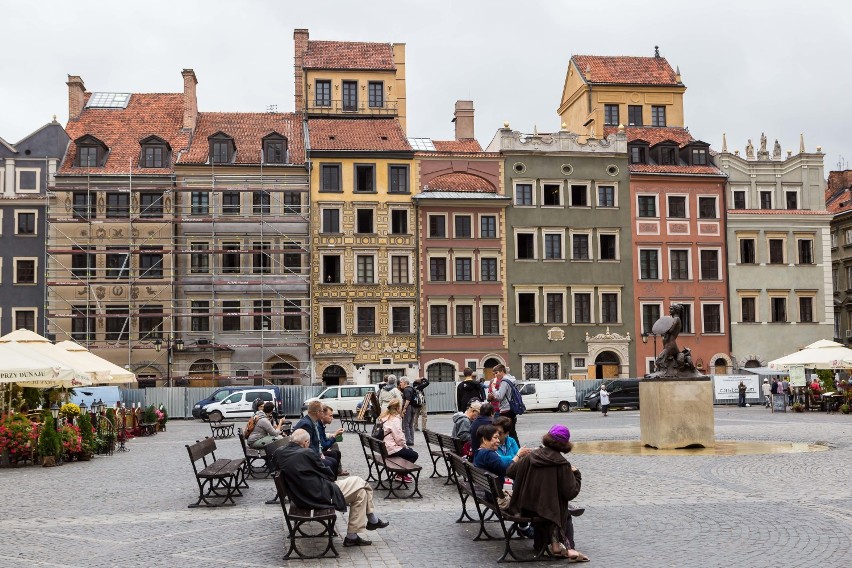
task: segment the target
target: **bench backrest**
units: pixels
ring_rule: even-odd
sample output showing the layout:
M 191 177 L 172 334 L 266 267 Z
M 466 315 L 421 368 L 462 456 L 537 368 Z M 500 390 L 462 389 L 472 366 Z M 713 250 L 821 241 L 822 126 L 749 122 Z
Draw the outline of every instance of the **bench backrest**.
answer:
M 370 436 L 366 436 L 367 442 L 371 451 L 375 455 L 381 456 L 383 459 L 387 457 L 387 450 L 385 445 L 383 441 L 377 439 Z
M 428 447 L 430 451 L 437 449 L 443 453 L 445 451 L 441 445 L 440 439 L 437 433 L 433 431 L 429 430 L 424 430 L 423 433 Z
M 441 446 L 441 449 L 444 453 L 451 452 L 455 453 L 459 455 L 464 455 L 464 442 L 458 438 L 455 438 L 446 434 L 436 433 Z
M 208 465 L 207 460 L 207 456 L 210 456 L 215 462 L 215 453 L 216 447 L 215 440 L 210 437 L 205 437 L 205 438 L 191 445 L 186 445 L 187 450 L 192 463 L 193 469 L 197 472 L 196 462 L 202 460 L 205 468 Z
M 247 444 L 241 428 L 237 428 L 237 432 L 238 436 L 244 455 L 247 453 Z
M 502 495 L 502 488 L 497 487 L 498 477 L 492 473 L 481 469 L 468 463 L 467 471 L 472 488 L 481 504 L 496 511 L 500 511 L 496 501 L 496 496 Z
M 289 438 L 285 438 L 281 438 L 273 441 L 268 444 L 263 448 L 266 456 L 274 466 L 274 461 L 272 460 L 272 456 L 278 448 L 285 446 L 289 443 Z
M 338 414 L 341 421 L 347 420 L 346 421 L 353 419 L 353 411 L 341 409 L 339 411 L 338 409 Z

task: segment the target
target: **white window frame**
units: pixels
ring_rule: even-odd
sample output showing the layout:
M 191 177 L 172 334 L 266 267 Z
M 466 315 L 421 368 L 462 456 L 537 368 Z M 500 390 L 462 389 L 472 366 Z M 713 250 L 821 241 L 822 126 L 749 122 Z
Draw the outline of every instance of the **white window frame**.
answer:
M 844 230 L 845 236 L 845 244 L 848 245 L 852 244 L 852 229 L 848 228 Z
M 546 364 L 557 364 L 557 378 L 562 377 L 563 367 L 560 356 L 546 355 L 526 355 L 521 357 L 521 374 L 523 378 L 522 380 L 532 380 L 530 381 L 544 380 L 541 376 L 539 378 L 531 379 L 526 377 L 525 372 L 525 366 L 528 364 L 535 364 L 539 365 L 540 372 L 542 369 L 541 365 Z
M 571 183 L 566 184 L 566 191 L 568 194 L 568 199 L 569 207 L 575 208 L 588 209 L 592 208 L 590 192 L 592 185 L 592 183 L 588 181 L 577 181 L 571 180 Z M 577 205 L 573 203 L 573 196 L 572 187 L 574 186 L 585 186 L 586 198 L 586 205 Z
M 3 266 L 3 262 L 4 258 L 0 255 L 0 285 L 2 285 Z M 2 325 L 2 321 L 0 318 L 0 325 Z M 0 222 L 2 222 L 2 218 L 0 218 Z
M 16 325 L 17 313 L 30 311 L 34 312 L 34 325 L 35 329 L 31 331 L 38 332 L 38 327 L 39 311 L 38 307 L 12 307 L 11 310 L 11 326 L 13 329 L 13 331 L 17 330 Z
M 644 306 L 649 305 L 653 305 L 658 306 L 659 310 L 660 316 L 667 315 L 663 310 L 663 301 L 644 301 L 639 303 L 639 326 L 640 332 L 644 332 L 645 328 L 644 323 L 645 323 L 642 319 L 644 316 Z M 648 329 L 652 329 L 654 322 L 650 322 Z
M 837 248 L 838 246 L 838 235 L 836 231 L 832 231 L 830 234 L 831 244 L 831 248 Z M 2 222 L 2 214 L 0 214 L 0 222 Z
M 718 222 L 720 219 L 720 203 L 719 196 L 715 194 L 698 194 L 696 197 L 696 219 L 703 222 Z M 714 217 L 710 218 L 705 218 L 700 216 L 700 198 L 710 198 L 714 200 Z
M 453 322 L 450 321 L 451 313 L 454 317 L 454 312 L 450 308 L 450 304 L 448 300 L 430 300 L 427 303 L 427 322 L 426 335 L 432 337 L 448 337 L 452 336 Z M 445 307 L 447 313 L 446 334 L 433 334 L 432 331 L 431 321 L 432 317 L 431 310 L 432 307 L 438 307 L 440 306 Z
M 671 247 L 667 249 L 668 255 L 668 280 L 680 282 L 693 281 L 694 272 L 692 254 L 692 247 Z M 688 270 L 687 279 L 674 279 L 672 273 L 672 260 L 671 253 L 674 251 L 686 251 L 688 263 L 687 268 Z
M 454 337 L 475 337 L 479 335 L 477 321 L 477 311 L 474 299 L 470 299 L 456 300 L 453 305 L 452 314 L 452 329 Z M 467 334 L 459 335 L 456 328 L 457 319 L 457 309 L 462 306 L 471 307 L 472 329 L 472 334 Z M 448 326 L 451 324 L 448 321 Z
M 503 314 L 504 308 L 502 299 L 497 299 L 491 301 L 483 297 L 479 302 L 479 306 L 477 311 L 479 316 L 479 324 L 480 334 L 484 337 L 498 337 L 504 333 L 503 324 Z M 483 314 L 484 307 L 489 307 L 492 306 L 497 306 L 498 310 L 498 332 L 495 334 L 484 334 L 484 328 L 483 324 L 484 320 L 484 312 Z
M 593 262 L 596 258 L 595 253 L 596 255 L 595 239 L 592 238 L 594 232 L 590 229 L 580 230 L 569 229 L 569 243 L 571 247 L 571 251 L 570 260 L 574 262 Z M 574 250 L 573 243 L 573 239 L 575 235 L 587 235 L 589 246 L 589 257 L 584 259 L 574 258 L 573 255 Z
M 452 230 L 453 238 L 458 239 L 476 239 L 476 227 L 473 225 L 476 219 L 476 215 L 472 213 L 454 213 L 452 216 Z M 460 237 L 456 232 L 456 217 L 468 217 L 470 220 L 470 236 L 466 237 Z
M 355 328 L 354 333 L 358 335 L 374 335 L 379 334 L 379 326 L 380 316 L 379 307 L 377 304 L 369 303 L 359 303 L 354 306 L 354 314 L 353 323 Z M 375 317 L 374 322 L 374 327 L 372 332 L 365 331 L 361 331 L 358 325 L 359 320 L 358 315 L 358 310 L 362 308 L 373 308 Z
M 319 320 L 320 318 L 319 327 L 319 335 L 324 336 L 346 335 L 347 331 L 345 323 L 346 321 L 345 308 L 345 304 L 339 303 L 332 303 L 328 304 L 320 304 Z M 324 310 L 326 308 L 336 308 L 334 307 L 340 308 L 340 334 L 334 334 L 324 332 L 325 327 L 324 325 L 325 321 Z M 378 321 L 378 313 L 377 315 L 377 323 Z
M 512 180 L 513 185 L 512 190 L 512 202 L 511 206 L 514 208 L 528 208 L 537 206 L 537 184 L 535 179 L 529 179 L 517 178 Z M 531 193 L 532 203 L 529 205 L 521 205 L 517 204 L 517 186 L 522 184 L 525 185 L 531 185 Z
M 722 269 L 722 251 L 721 247 L 698 247 L 698 257 L 699 279 L 701 281 L 709 281 L 711 282 L 724 280 L 724 275 Z M 713 279 L 706 279 L 702 273 L 701 260 L 701 252 L 705 250 L 715 250 L 717 253 L 717 278 Z
M 477 271 L 475 266 L 476 258 L 473 251 L 454 251 L 452 259 L 452 267 L 451 265 L 452 278 L 448 278 L 448 281 L 455 283 L 460 282 L 476 282 Z M 456 261 L 463 259 L 470 259 L 470 272 L 471 280 L 459 280 L 458 278 Z
M 614 209 L 618 209 L 620 205 L 619 202 L 619 181 L 598 181 L 594 183 L 596 201 L 595 202 L 595 208 L 600 208 L 609 210 Z M 613 187 L 614 194 L 613 195 L 613 206 L 604 206 L 600 205 L 600 196 L 598 190 L 600 186 Z
M 445 283 L 449 283 L 453 281 L 454 270 L 454 266 L 450 266 L 450 255 L 448 251 L 436 252 L 438 251 L 430 251 L 427 255 L 427 263 L 425 267 L 427 282 Z M 445 280 L 431 280 L 431 258 L 442 258 L 445 260 L 446 278 Z
M 550 287 L 546 286 L 542 288 L 543 304 L 543 324 L 550 326 L 559 326 L 568 325 L 569 322 L 567 316 L 567 303 L 568 295 L 565 287 Z M 561 295 L 562 299 L 562 322 L 547 322 L 547 294 L 554 294 Z
M 539 260 L 538 238 L 538 230 L 535 228 L 514 228 L 514 260 L 518 262 L 533 262 Z M 518 234 L 532 234 L 533 238 L 533 258 L 526 258 L 522 259 L 518 257 Z
M 803 209 L 801 186 L 782 186 L 783 195 L 784 199 L 784 208 L 787 209 L 787 193 L 795 193 L 797 206 L 796 210 L 800 210 Z
M 353 234 L 358 235 L 374 235 L 378 234 L 378 214 L 376 206 L 362 205 L 356 205 L 352 208 L 354 209 L 353 224 Z M 372 212 L 372 231 L 367 233 L 358 232 L 358 213 L 363 210 L 368 210 Z M 341 224 L 342 226 L 343 218 L 341 214 Z M 391 234 L 388 229 L 388 234 Z
M 708 302 L 701 301 L 702 333 L 704 335 L 718 336 L 725 335 L 724 306 L 723 302 L 719 301 L 706 301 Z M 719 306 L 719 332 L 707 332 L 704 317 L 704 307 L 709 305 L 715 305 Z
M 768 306 L 769 310 L 767 319 L 766 321 L 771 324 L 776 324 L 791 323 L 791 317 L 789 306 L 789 301 L 790 297 L 789 291 L 768 291 Z M 772 301 L 777 298 L 783 298 L 785 301 L 785 321 L 781 322 L 775 322 L 772 318 Z M 798 312 L 798 305 L 795 310 Z
M 623 324 L 623 316 L 622 293 L 621 287 L 598 287 L 598 313 L 601 314 L 601 324 L 612 325 Z M 613 294 L 613 293 L 617 295 L 617 318 L 615 322 L 603 322 L 602 313 L 603 313 L 602 306 L 602 298 L 603 294 Z
M 517 325 L 540 325 L 541 321 L 541 306 L 540 291 L 538 287 L 519 287 L 515 289 L 515 306 L 514 323 Z M 534 322 L 519 322 L 519 298 L 520 294 L 534 294 Z
M 21 194 L 36 194 L 40 193 L 40 188 L 41 168 L 35 167 L 15 167 L 15 192 Z M 20 179 L 21 173 L 26 171 L 29 172 L 31 171 L 36 173 L 36 188 L 33 190 L 24 190 L 20 188 Z
M 597 323 L 595 306 L 595 302 L 593 300 L 595 296 L 595 290 L 593 286 L 583 287 L 571 286 L 571 323 L 574 325 L 593 325 Z M 576 305 L 576 294 L 588 294 L 589 296 L 590 321 L 588 323 L 584 322 L 577 322 L 575 318 L 576 314 L 575 303 Z
M 0 167 L 0 196 L 4 193 L 5 189 L 5 167 Z
M 21 286 L 37 286 L 39 281 L 39 257 L 13 257 L 13 280 L 11 284 Z M 34 282 L 18 282 L 18 261 L 34 261 Z
M 481 213 L 476 216 L 476 220 L 477 224 L 475 234 L 477 239 L 490 238 L 499 239 L 501 236 L 500 215 L 496 213 Z M 495 220 L 495 237 L 482 237 L 482 219 L 485 217 L 493 217 Z
M 543 179 L 539 181 L 541 193 L 541 207 L 550 209 L 553 208 L 565 208 L 565 184 L 563 180 L 549 180 Z M 544 185 L 559 185 L 559 204 L 555 205 L 544 205 Z
M 387 252 L 387 264 L 388 268 L 387 273 L 387 285 L 403 285 L 412 284 L 413 268 L 413 255 L 410 253 L 391 250 Z M 408 266 L 408 282 L 393 283 L 393 257 L 406 257 Z
M 641 281 L 659 281 L 663 280 L 662 263 L 662 247 L 647 247 L 643 246 L 638 248 L 636 256 L 638 280 Z M 657 279 L 649 278 L 642 278 L 641 252 L 646 250 L 652 250 L 657 252 Z
M 674 193 L 666 193 L 666 221 L 687 221 L 691 219 L 691 206 L 688 194 Z M 672 217 L 671 214 L 669 197 L 680 197 L 684 199 L 685 207 L 685 217 Z
M 739 323 L 744 324 L 759 323 L 763 321 L 760 316 L 760 292 L 756 291 L 750 292 L 745 292 L 743 291 L 737 292 L 737 309 L 739 310 L 740 316 Z M 743 298 L 751 298 L 754 302 L 754 321 L 743 321 Z
M 37 237 L 39 234 L 39 211 L 36 209 L 14 209 L 14 235 L 25 237 Z M 34 229 L 36 231 L 32 234 L 23 234 L 18 232 L 18 218 L 20 214 L 28 214 L 31 213 L 35 215 L 34 222 Z
M 587 371 L 588 369 L 587 363 L 588 355 L 587 353 L 570 353 L 569 355 L 571 363 L 571 370 L 578 370 Z M 576 359 L 580 359 L 584 362 L 582 366 L 578 366 L 574 363 Z
M 559 229 L 542 229 L 542 255 L 541 260 L 548 262 L 563 262 L 566 260 L 565 239 L 565 228 Z M 559 236 L 560 244 L 560 250 L 561 254 L 559 258 L 546 258 L 546 235 L 555 235 Z
M 354 276 L 353 280 L 356 285 L 368 285 L 366 286 L 374 285 L 379 283 L 378 274 L 379 276 L 379 270 L 378 255 L 376 252 L 364 251 L 359 251 L 353 251 L 354 261 L 353 266 Z M 358 279 L 358 257 L 372 257 L 373 261 L 373 282 L 360 282 Z
M 400 236 L 412 234 L 412 216 L 408 207 L 390 206 L 388 213 L 388 221 L 387 234 L 391 236 L 397 235 Z M 393 233 L 393 214 L 400 211 L 405 213 L 406 221 L 406 227 L 407 231 L 404 233 Z
M 597 260 L 603 262 L 620 262 L 621 258 L 620 253 L 620 229 L 598 229 L 597 232 L 596 244 L 598 245 L 598 253 Z M 600 241 L 600 237 L 603 235 L 615 235 L 615 252 L 616 256 L 615 259 L 603 259 L 600 255 L 602 248 Z
M 501 266 L 499 253 L 495 252 L 490 252 L 486 253 L 480 253 L 476 260 L 477 260 L 474 273 L 476 282 L 491 283 L 497 283 L 501 282 Z M 496 261 L 496 273 L 497 279 L 485 281 L 482 275 L 482 259 L 492 259 Z
M 0 236 L 2 236 L 3 232 L 3 228 L 4 210 L 3 208 L 0 208 Z M 2 179 L 3 171 L 4 170 L 0 169 L 0 195 L 1 197 L 3 192 L 2 187 Z
M 414 306 L 409 303 L 393 302 L 395 303 L 388 303 L 387 319 L 388 323 L 387 332 L 388 335 L 404 335 L 413 333 L 412 329 L 417 326 L 414 317 Z M 407 308 L 409 312 L 409 327 L 407 331 L 397 332 L 393 331 L 393 308 Z M 381 320 L 377 316 L 377 323 Z
M 735 193 L 740 191 L 744 193 L 744 201 L 745 209 L 749 209 L 750 197 L 750 192 L 748 187 L 732 187 L 731 192 L 730 199 L 731 209 L 734 209 L 735 197 Z
M 659 220 L 661 216 L 659 193 L 640 193 L 636 195 L 636 219 L 641 221 L 646 220 L 654 219 Z M 655 207 L 655 211 L 656 215 L 652 217 L 639 216 L 640 209 L 639 204 L 639 197 L 651 197 L 654 199 Z
M 448 221 L 448 217 L 449 217 L 447 213 L 427 213 L 426 224 L 426 234 L 427 238 L 434 239 L 447 239 L 451 233 Z M 444 219 L 445 235 L 442 237 L 436 237 L 431 234 L 431 217 L 443 217 Z M 454 227 L 452 230 L 454 231 Z

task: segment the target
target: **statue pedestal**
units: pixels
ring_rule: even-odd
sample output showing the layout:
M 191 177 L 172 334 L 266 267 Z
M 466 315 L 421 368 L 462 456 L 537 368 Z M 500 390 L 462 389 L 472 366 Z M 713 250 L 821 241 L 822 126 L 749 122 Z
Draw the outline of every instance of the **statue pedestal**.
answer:
M 715 447 L 715 439 L 712 379 L 708 376 L 695 379 L 672 379 L 658 378 L 639 381 L 640 407 L 640 439 L 642 444 L 659 449 L 674 449 L 692 446 Z

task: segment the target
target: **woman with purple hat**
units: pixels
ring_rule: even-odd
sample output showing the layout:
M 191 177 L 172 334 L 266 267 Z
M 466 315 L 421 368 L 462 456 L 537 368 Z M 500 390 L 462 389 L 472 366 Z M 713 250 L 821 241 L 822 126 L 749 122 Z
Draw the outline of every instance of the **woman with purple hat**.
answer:
M 568 462 L 565 456 L 572 448 L 569 429 L 563 425 L 555 425 L 542 437 L 542 446 L 508 466 L 506 475 L 514 480 L 514 487 L 508 511 L 519 515 L 540 517 L 546 521 L 534 525 L 536 551 L 546 548 L 551 555 L 567 557 L 571 562 L 587 562 L 589 558 L 575 549 L 574 542 L 572 516 L 581 514 L 582 509 L 572 510 L 569 506 L 569 501 L 578 495 L 581 487 L 581 473 Z

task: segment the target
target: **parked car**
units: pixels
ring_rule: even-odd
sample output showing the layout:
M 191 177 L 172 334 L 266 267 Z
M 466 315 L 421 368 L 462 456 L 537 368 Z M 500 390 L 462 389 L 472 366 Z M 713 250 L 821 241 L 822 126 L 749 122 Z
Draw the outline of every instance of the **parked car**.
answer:
M 244 386 L 228 386 L 218 388 L 207 397 L 199 401 L 193 406 L 192 415 L 195 418 L 207 419 L 204 409 L 206 406 L 212 403 L 221 401 L 231 393 L 248 389 Z
M 639 396 L 639 378 L 629 378 L 627 379 L 615 379 L 604 381 L 607 390 L 610 394 L 610 407 L 634 407 L 638 409 L 640 405 Z M 592 410 L 600 410 L 601 408 L 598 389 L 587 394 L 584 399 L 584 406 Z
M 378 384 L 371 385 L 349 385 L 329 386 L 317 396 L 305 400 L 302 406 L 302 412 L 306 412 L 308 403 L 314 400 L 320 400 L 326 405 L 334 409 L 335 416 L 341 410 L 356 410 L 358 404 L 363 401 L 365 396 L 371 391 L 378 393 Z
M 569 412 L 571 406 L 577 406 L 576 389 L 573 380 L 542 380 L 538 381 L 532 381 L 516 384 L 523 397 L 523 402 L 528 410 L 557 410 L 561 412 Z
M 223 419 L 246 418 L 251 417 L 255 411 L 253 407 L 254 401 L 259 398 L 265 402 L 270 401 L 274 402 L 278 413 L 280 414 L 282 405 L 280 391 L 277 387 L 246 387 L 230 394 L 220 401 L 211 403 L 204 407 L 204 412 L 211 421 L 217 422 Z

